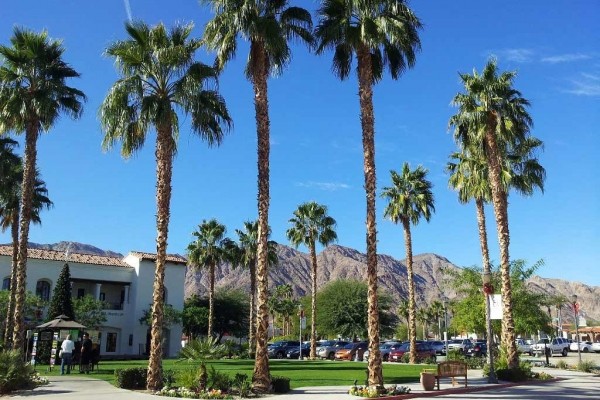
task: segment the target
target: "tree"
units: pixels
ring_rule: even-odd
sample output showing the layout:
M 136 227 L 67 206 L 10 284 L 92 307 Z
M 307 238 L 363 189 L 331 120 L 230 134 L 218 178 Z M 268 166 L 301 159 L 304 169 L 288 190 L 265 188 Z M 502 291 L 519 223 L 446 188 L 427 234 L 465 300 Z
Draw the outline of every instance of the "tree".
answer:
M 245 268 L 248 268 L 250 277 L 250 292 L 249 315 L 248 319 L 249 323 L 248 343 L 249 347 L 248 349 L 250 358 L 254 358 L 256 341 L 255 341 L 257 325 L 256 320 L 256 270 L 258 242 L 258 221 L 245 221 L 243 230 L 236 229 L 239 241 L 237 253 L 233 264 L 236 266 L 240 265 Z M 269 267 L 276 265 L 278 260 L 276 242 L 268 240 L 267 245 L 268 249 L 267 254 L 267 258 Z M 268 238 L 271 232 L 269 227 Z
M 24 310 L 25 329 L 32 329 L 43 322 L 42 316 L 44 307 L 46 307 L 47 303 L 34 294 L 28 291 L 26 294 L 26 300 Z M 5 323 L 11 319 L 8 318 L 8 306 L 10 299 L 10 290 L 0 290 L 0 329 L 5 330 Z
M 415 170 L 411 170 L 409 164 L 405 162 L 399 175 L 396 171 L 391 171 L 392 186 L 383 188 L 382 196 L 389 201 L 383 215 L 395 223 L 402 223 L 404 232 L 406 255 L 406 262 L 408 281 L 409 319 L 410 362 L 415 364 L 417 360 L 416 341 L 416 310 L 414 277 L 412 253 L 412 239 L 410 227 L 411 223 L 417 225 L 422 217 L 428 222 L 435 209 L 431 182 L 426 179 L 428 170 L 419 165 Z
M 458 109 L 457 113 L 451 117 L 449 124 L 455 128 L 454 137 L 465 149 L 474 146 L 480 149 L 486 160 L 499 242 L 502 279 L 503 313 L 502 340 L 507 349 L 508 368 L 517 368 L 519 361 L 515 338 L 515 329 L 513 311 L 513 296 L 511 288 L 509 246 L 510 240 L 508 214 L 507 187 L 503 184 L 502 169 L 505 154 L 509 153 L 505 149 L 517 146 L 526 140 L 532 124 L 532 120 L 526 109 L 530 104 L 512 85 L 517 72 L 506 72 L 498 74 L 496 60 L 490 59 L 480 75 L 474 69 L 473 74 L 459 74 L 466 92 L 457 94 L 452 102 Z
M 208 269 L 209 291 L 209 304 L 208 327 L 207 335 L 212 337 L 213 333 L 215 280 L 215 267 L 225 261 L 232 260 L 232 242 L 229 238 L 225 237 L 226 227 L 218 222 L 216 219 L 202 221 L 197 230 L 192 233 L 196 238 L 193 242 L 188 245 L 188 257 L 190 266 L 195 269 Z
M 79 73 L 63 60 L 64 47 L 60 41 L 49 38 L 46 31 L 38 33 L 22 28 L 16 27 L 10 40 L 11 46 L 0 46 L 0 56 L 3 60 L 0 70 L 0 136 L 9 132 L 25 135 L 25 146 L 23 162 L 23 179 L 21 190 L 18 255 L 16 280 L 14 317 L 13 348 L 21 350 L 24 342 L 23 313 L 25 299 L 27 251 L 29 238 L 29 230 L 34 204 L 33 198 L 36 176 L 37 141 L 42 131 L 49 131 L 62 113 L 78 119 L 83 111 L 82 102 L 86 100 L 83 92 L 67 85 L 67 79 L 80 77 Z
M 317 301 L 320 312 L 317 317 L 317 322 L 320 332 L 325 335 L 348 337 L 353 338 L 364 338 L 367 334 L 367 324 L 368 316 L 367 311 L 368 285 L 363 282 L 348 280 L 338 280 L 329 283 L 320 290 L 317 295 Z M 398 319 L 392 310 L 393 304 L 392 298 L 385 294 L 379 293 L 378 312 L 380 320 L 380 328 L 383 335 L 392 335 Z
M 76 321 L 87 327 L 89 329 L 96 329 L 104 324 L 107 320 L 104 310 L 107 309 L 107 303 L 104 301 L 95 299 L 89 295 L 84 296 L 73 300 L 73 307 Z
M 437 320 L 438 326 L 437 335 L 438 339 L 442 339 L 441 319 L 444 317 L 444 307 L 442 302 L 438 300 L 434 300 L 429 306 L 430 315 L 431 315 L 433 319 Z
M 311 332 L 310 359 L 316 359 L 316 326 L 317 306 L 316 302 L 317 286 L 317 258 L 315 245 L 317 241 L 325 247 L 337 240 L 337 235 L 335 231 L 336 220 L 328 215 L 327 207 L 313 202 L 309 202 L 299 205 L 294 212 L 294 217 L 289 220 L 292 225 L 286 232 L 288 238 L 294 247 L 298 248 L 301 244 L 305 245 L 309 250 L 311 261 Z
M 52 320 L 61 315 L 65 315 L 71 319 L 75 319 L 75 314 L 73 304 L 71 290 L 71 278 L 69 264 L 65 262 L 55 286 L 48 310 L 47 317 L 47 321 Z
M 258 323 L 256 335 L 256 353 L 253 377 L 254 391 L 267 392 L 270 386 L 270 378 L 267 348 L 268 332 L 268 241 L 269 223 L 268 218 L 270 197 L 269 184 L 270 124 L 268 106 L 268 88 L 267 81 L 269 76 L 280 74 L 291 60 L 291 51 L 287 41 L 293 38 L 312 44 L 312 22 L 310 13 L 305 9 L 288 6 L 288 1 L 242 0 L 202 0 L 202 3 L 211 6 L 215 14 L 214 18 L 207 23 L 204 33 L 204 42 L 209 49 L 216 50 L 217 54 L 216 65 L 221 68 L 236 55 L 238 37 L 242 37 L 249 42 L 250 48 L 245 70 L 246 78 L 253 84 L 257 131 L 258 175 L 258 208 L 257 289 Z
M 375 128 L 373 104 L 373 85 L 382 79 L 386 64 L 392 78 L 397 79 L 406 69 L 414 67 L 417 51 L 421 49 L 418 31 L 422 26 L 419 20 L 403 1 L 364 1 L 324 0 L 318 12 L 319 20 L 315 33 L 318 41 L 317 54 L 321 54 L 327 49 L 334 49 L 333 73 L 343 80 L 349 77 L 354 55 L 357 60 L 358 91 L 360 104 L 360 113 L 364 159 L 364 174 L 366 198 L 367 254 L 367 278 L 369 286 L 369 302 L 368 315 L 369 339 L 368 384 L 382 388 L 383 380 L 379 342 L 377 291 L 376 213 L 375 209 L 376 187 L 375 154 Z
M 128 40 L 116 41 L 107 48 L 106 53 L 114 58 L 121 77 L 112 87 L 100 107 L 100 119 L 104 133 L 103 148 L 112 148 L 116 142 L 122 141 L 121 154 L 127 158 L 143 147 L 148 132 L 152 126 L 157 133 L 155 150 L 157 183 L 156 195 L 157 209 L 156 217 L 157 231 L 156 247 L 157 253 L 153 291 L 151 339 L 147 385 L 149 390 L 158 390 L 162 385 L 162 324 L 164 300 L 163 295 L 170 209 L 172 170 L 179 131 L 178 110 L 191 116 L 191 130 L 211 146 L 220 144 L 232 123 L 224 100 L 215 89 L 217 81 L 217 70 L 193 59 L 201 44 L 199 40 L 189 38 L 193 28 L 192 24 L 175 26 L 168 33 L 163 23 L 151 28 L 142 22 L 129 22 L 125 27 L 129 36 Z
M 175 309 L 171 304 L 165 304 L 163 309 L 162 330 L 169 329 L 172 325 L 180 323 L 182 319 L 182 312 Z M 150 304 L 150 309 L 144 309 L 142 312 L 142 316 L 139 320 L 141 325 L 146 325 L 150 327 L 152 326 L 153 319 L 152 314 L 152 304 Z

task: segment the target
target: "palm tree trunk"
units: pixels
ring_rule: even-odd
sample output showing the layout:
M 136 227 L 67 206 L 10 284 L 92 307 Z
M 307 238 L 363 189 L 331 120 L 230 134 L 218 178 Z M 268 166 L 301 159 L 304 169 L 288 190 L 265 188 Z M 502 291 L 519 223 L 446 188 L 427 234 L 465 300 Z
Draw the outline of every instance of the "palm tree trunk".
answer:
M 10 292 L 8 302 L 7 313 L 5 321 L 5 326 L 4 337 L 3 339 L 5 348 L 10 348 L 12 343 L 13 321 L 14 323 L 13 317 L 15 305 L 17 272 L 18 258 L 18 249 L 19 215 L 20 214 L 14 215 L 11 224 L 12 250 L 11 276 L 10 281 Z
M 39 133 L 39 125 L 38 121 L 33 121 L 27 124 L 26 130 L 25 147 L 23 165 L 23 178 L 20 217 L 20 229 L 18 241 L 17 269 L 16 282 L 10 284 L 15 284 L 15 302 L 13 323 L 14 327 L 12 336 L 13 348 L 22 351 L 24 342 L 24 309 L 26 294 L 27 260 L 28 240 L 34 190 L 37 152 L 36 144 Z
M 495 135 L 497 120 L 495 115 L 490 114 L 488 118 L 485 139 L 486 152 L 489 168 L 489 172 L 497 229 L 500 252 L 501 273 L 503 302 L 502 337 L 502 342 L 507 350 L 508 367 L 511 369 L 517 368 L 519 363 L 518 353 L 515 341 L 515 329 L 512 309 L 513 307 L 510 274 L 509 241 L 510 242 L 508 218 L 507 205 L 507 194 L 502 183 L 501 176 L 501 169 L 500 154 L 496 140 Z
M 213 334 L 214 307 L 214 296 L 215 274 L 215 265 L 211 263 L 209 267 L 209 305 L 208 326 L 208 330 L 207 337 L 212 338 Z
M 255 319 L 256 295 L 256 263 L 252 262 L 249 267 L 250 275 L 250 298 L 249 323 L 248 350 L 250 358 L 254 358 L 255 350 L 256 347 L 255 342 L 256 322 Z
M 484 274 L 491 274 L 491 267 L 489 255 L 489 251 L 487 237 L 484 203 L 483 199 L 477 198 L 476 203 L 477 219 L 480 243 L 482 255 L 483 271 Z M 490 303 L 488 298 L 488 294 L 484 293 L 485 303 L 486 330 L 487 346 L 487 362 L 489 366 L 493 365 L 493 334 L 490 316 L 491 311 L 490 308 Z
M 151 325 L 151 340 L 147 380 L 147 390 L 160 390 L 163 384 L 162 369 L 161 363 L 163 355 L 162 341 L 164 312 L 164 281 L 170 211 L 172 168 L 174 146 L 170 124 L 166 127 L 159 127 L 157 135 L 155 155 L 157 164 L 157 190 L 156 194 L 157 206 L 157 237 L 156 241 L 157 251 L 155 273 L 153 288 L 152 320 Z
M 263 43 L 253 40 L 251 44 L 251 57 L 255 60 L 256 66 L 252 79 L 254 94 L 254 99 L 258 141 L 258 235 L 257 258 L 257 287 L 258 323 L 256 335 L 256 355 L 253 376 L 253 386 L 255 391 L 264 393 L 269 390 L 271 381 L 267 349 L 268 333 L 268 249 L 268 237 L 269 225 L 268 218 L 270 198 L 269 188 L 270 125 L 268 111 L 267 78 L 268 74 L 267 65 L 268 61 Z
M 358 64 L 358 72 L 359 94 L 364 162 L 364 166 L 366 201 L 366 227 L 368 298 L 368 334 L 369 342 L 368 381 L 369 385 L 381 388 L 383 384 L 382 362 L 379 347 L 379 323 L 377 262 L 376 215 L 375 207 L 376 187 L 375 146 L 375 137 L 373 104 L 371 56 L 367 45 L 361 45 L 357 52 Z
M 412 251 L 412 241 L 410 227 L 410 221 L 403 219 L 402 222 L 404 230 L 404 234 L 406 254 L 406 260 L 408 283 L 409 311 L 409 320 L 408 322 L 409 326 L 410 356 L 410 363 L 414 364 L 417 362 L 416 339 L 416 307 L 415 294 L 414 277 Z
M 311 304 L 311 339 L 310 358 L 315 360 L 316 356 L 316 320 L 317 306 L 316 302 L 317 294 L 317 260 L 314 240 L 312 240 L 310 248 L 312 268 L 311 279 L 312 283 Z

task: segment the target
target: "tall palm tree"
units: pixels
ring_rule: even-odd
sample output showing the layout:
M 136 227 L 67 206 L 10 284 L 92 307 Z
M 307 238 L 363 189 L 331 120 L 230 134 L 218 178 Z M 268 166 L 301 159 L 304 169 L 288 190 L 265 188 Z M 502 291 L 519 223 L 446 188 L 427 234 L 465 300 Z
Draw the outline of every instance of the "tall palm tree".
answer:
M 427 340 L 428 325 L 432 318 L 432 316 L 429 308 L 427 307 L 422 307 L 417 310 L 417 318 L 422 325 L 422 330 L 423 330 L 422 334 L 423 340 Z
M 416 310 L 414 277 L 412 251 L 411 223 L 417 225 L 422 217 L 429 221 L 432 213 L 435 211 L 433 194 L 431 190 L 432 184 L 426 178 L 428 170 L 419 165 L 415 170 L 411 170 L 409 164 L 405 162 L 399 175 L 396 171 L 391 171 L 392 186 L 383 188 L 382 196 L 389 201 L 383 215 L 395 223 L 402 223 L 405 241 L 407 274 L 408 278 L 409 322 L 410 358 L 410 363 L 415 363 L 417 359 L 416 344 Z
M 368 332 L 370 356 L 368 363 L 368 384 L 379 387 L 383 386 L 383 379 L 379 346 L 379 329 L 377 287 L 376 213 L 375 209 L 376 187 L 375 154 L 375 126 L 373 104 L 373 85 L 382 79 L 386 64 L 393 79 L 397 79 L 406 69 L 415 66 L 416 52 L 420 50 L 420 40 L 417 31 L 422 28 L 421 22 L 402 0 L 359 1 L 355 0 L 323 0 L 318 12 L 319 20 L 315 33 L 318 41 L 317 53 L 321 54 L 327 49 L 334 49 L 333 66 L 334 74 L 344 81 L 350 75 L 353 57 L 357 59 L 358 88 L 364 160 L 364 172 L 366 199 L 368 305 Z
M 256 343 L 255 337 L 257 328 L 256 313 L 256 270 L 257 258 L 258 236 L 258 221 L 245 221 L 243 230 L 236 229 L 239 241 L 236 259 L 234 261 L 234 266 L 240 265 L 245 268 L 248 268 L 250 277 L 250 290 L 249 323 L 249 333 L 248 337 L 249 349 L 249 355 L 254 358 Z M 276 242 L 269 240 L 267 256 L 269 266 L 273 266 L 277 264 L 278 259 Z M 270 228 L 267 236 L 270 237 Z
M 429 306 L 430 315 L 431 315 L 433 319 L 437 320 L 438 326 L 438 334 L 437 336 L 439 341 L 441 338 L 441 319 L 443 318 L 444 314 L 444 307 L 442 302 L 438 300 L 434 300 Z
M 336 220 L 328 215 L 327 207 L 314 202 L 307 202 L 298 206 L 294 213 L 294 217 L 289 220 L 292 225 L 286 232 L 287 237 L 294 247 L 298 248 L 302 244 L 306 246 L 309 250 L 311 261 L 311 280 L 312 284 L 311 288 L 311 334 L 310 359 L 316 358 L 316 320 L 317 306 L 316 302 L 317 292 L 317 265 L 316 244 L 317 242 L 326 247 L 337 239 L 337 235 L 335 231 Z
M 476 146 L 481 149 L 486 159 L 499 243 L 503 301 L 502 340 L 507 349 L 508 368 L 517 368 L 519 361 L 515 338 L 514 320 L 512 310 L 513 304 L 510 274 L 508 206 L 507 189 L 502 180 L 502 168 L 506 148 L 516 147 L 526 139 L 533 122 L 527 111 L 529 103 L 512 85 L 517 72 L 507 72 L 499 73 L 496 62 L 493 58 L 487 64 L 480 75 L 475 71 L 471 74 L 459 74 L 466 93 L 457 93 L 452 102 L 459 110 L 448 122 L 455 128 L 455 139 L 463 147 Z
M 24 321 L 27 251 L 36 177 L 37 141 L 42 131 L 49 131 L 62 113 L 75 119 L 79 118 L 83 109 L 82 103 L 85 99 L 83 92 L 67 85 L 67 79 L 80 77 L 79 73 L 63 60 L 64 47 L 60 41 L 49 38 L 46 31 L 38 33 L 22 28 L 16 27 L 10 40 L 11 46 L 0 46 L 0 58 L 4 60 L 0 68 L 0 135 L 10 132 L 25 135 L 25 145 L 23 163 L 23 182 L 21 188 L 19 236 L 14 316 L 13 347 L 20 350 L 23 348 Z
M 215 267 L 225 261 L 231 260 L 232 256 L 231 248 L 233 243 L 229 238 L 225 237 L 226 231 L 226 227 L 218 222 L 215 218 L 210 220 L 204 220 L 192 234 L 196 239 L 188 245 L 188 257 L 190 264 L 193 268 L 205 268 L 208 270 L 209 286 L 209 304 L 208 327 L 207 337 L 213 336 L 215 276 Z
M 255 114 L 257 127 L 258 179 L 258 246 L 257 251 L 258 321 L 255 366 L 253 376 L 253 386 L 256 391 L 265 392 L 269 390 L 270 378 L 267 348 L 268 332 L 268 235 L 269 227 L 268 216 L 270 199 L 269 184 L 270 126 L 268 107 L 268 77 L 282 72 L 291 59 L 291 51 L 287 41 L 293 38 L 312 44 L 312 22 L 310 13 L 306 10 L 298 7 L 290 7 L 287 0 L 270 1 L 262 0 L 201 0 L 205 4 L 210 5 L 216 16 L 207 23 L 204 33 L 204 41 L 209 48 L 217 52 L 216 67 L 221 68 L 236 55 L 238 37 L 248 40 L 250 47 L 245 73 L 247 78 L 253 85 Z
M 164 300 L 163 293 L 170 210 L 172 167 L 179 131 L 178 110 L 191 115 L 191 129 L 211 146 L 220 144 L 232 123 L 225 102 L 215 89 L 218 71 L 194 60 L 195 54 L 201 45 L 199 40 L 189 38 L 194 25 L 175 26 L 169 32 L 162 23 L 152 28 L 142 22 L 132 22 L 125 25 L 129 39 L 114 42 L 106 49 L 106 54 L 114 58 L 121 77 L 115 83 L 102 103 L 99 114 L 105 136 L 103 142 L 104 148 L 112 148 L 117 141 L 122 141 L 121 153 L 126 158 L 143 147 L 148 132 L 152 128 L 157 132 L 155 153 L 156 161 L 157 187 L 156 195 L 157 209 L 156 217 L 157 227 L 156 249 L 157 254 L 153 293 L 151 340 L 147 386 L 149 390 L 158 390 L 162 385 L 162 328 Z
M 407 325 L 409 324 L 409 303 L 408 299 L 401 298 L 397 310 L 398 314 L 406 321 Z M 409 340 L 410 336 L 406 338 Z

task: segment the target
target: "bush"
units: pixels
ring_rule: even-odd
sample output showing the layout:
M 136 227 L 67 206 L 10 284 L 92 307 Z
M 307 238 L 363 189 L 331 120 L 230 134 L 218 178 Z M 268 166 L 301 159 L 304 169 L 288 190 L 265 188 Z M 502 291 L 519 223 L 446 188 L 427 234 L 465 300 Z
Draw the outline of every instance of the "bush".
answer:
M 238 393 L 241 398 L 245 398 L 249 397 L 252 392 L 252 383 L 249 378 L 247 374 L 237 373 L 232 381 L 232 386 Z
M 591 360 L 584 360 L 586 361 L 581 361 L 577 366 L 577 370 L 578 370 L 582 372 L 591 372 L 596 369 L 596 364 Z
M 198 388 L 198 380 L 199 372 L 198 368 L 191 368 L 187 369 L 178 371 L 177 375 L 177 379 L 176 379 L 178 386 L 183 387 L 187 389 L 194 390 Z
M 290 378 L 281 376 L 272 376 L 271 379 L 272 389 L 274 393 L 286 393 L 290 391 Z
M 36 387 L 35 378 L 36 374 L 32 366 L 26 363 L 23 359 L 21 352 L 14 350 L 0 352 L 0 394 L 4 394 L 9 393 L 15 390 L 31 388 Z
M 568 363 L 565 361 L 563 360 L 561 360 L 556 363 L 556 368 L 563 369 L 568 369 L 569 367 Z
M 127 389 L 145 389 L 147 385 L 147 368 L 130 368 L 126 369 L 115 370 L 115 374 L 116 380 L 115 385 L 120 388 Z
M 217 371 L 212 365 L 208 375 L 208 388 L 213 389 L 224 391 L 228 390 L 231 385 L 231 383 L 228 375 L 225 373 Z
M 519 382 L 528 380 L 532 377 L 531 370 L 524 369 L 520 366 L 517 368 L 512 369 L 504 368 L 496 370 L 496 375 L 498 379 L 511 382 Z

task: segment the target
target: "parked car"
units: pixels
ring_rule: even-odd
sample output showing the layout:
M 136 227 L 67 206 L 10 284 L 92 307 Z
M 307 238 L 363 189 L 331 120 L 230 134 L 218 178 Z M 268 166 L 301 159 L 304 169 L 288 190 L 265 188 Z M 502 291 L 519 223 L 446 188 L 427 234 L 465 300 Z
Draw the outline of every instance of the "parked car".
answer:
M 517 349 L 519 353 L 525 353 L 531 355 L 533 355 L 531 349 L 531 341 L 532 340 L 519 338 L 515 340 L 517 347 Z
M 597 353 L 600 353 L 600 342 L 594 342 L 593 344 L 592 342 L 591 350 Z
M 310 355 L 310 342 L 306 343 L 304 343 L 299 347 L 294 347 L 289 349 L 286 353 L 286 357 L 289 359 L 299 359 L 300 351 L 300 347 L 302 350 L 302 358 L 309 357 Z
M 301 342 L 297 341 L 277 341 L 272 344 L 268 345 L 267 350 L 269 358 L 274 358 L 281 359 L 285 358 L 288 350 L 295 348 L 299 348 Z
M 316 353 L 317 357 L 331 359 L 329 360 L 334 360 L 335 356 L 335 352 L 350 343 L 346 341 L 332 340 L 328 340 L 330 341 L 325 341 L 320 344 L 316 349 Z
M 549 356 L 555 354 L 560 354 L 563 356 L 567 356 L 569 349 L 570 344 L 567 339 L 558 337 L 551 340 L 547 338 L 539 339 L 531 348 L 532 353 L 536 355 L 543 355 L 545 350 Z
M 387 342 L 380 345 L 379 348 L 381 355 L 383 361 L 388 361 L 389 359 L 389 354 L 394 350 L 398 349 L 402 344 L 402 342 Z M 368 348 L 364 353 L 363 355 L 363 359 L 364 361 L 368 361 L 369 356 L 370 352 Z
M 584 342 L 579 342 L 579 348 L 581 352 L 588 352 L 593 351 L 592 349 L 592 345 L 593 343 L 589 341 L 582 341 Z M 570 351 L 578 352 L 578 343 L 576 342 L 572 342 L 569 347 Z
M 354 343 L 350 343 L 343 347 L 337 350 L 335 354 L 335 360 L 350 360 L 361 361 L 363 358 L 363 353 L 367 350 L 368 346 L 368 342 L 356 342 Z
M 468 348 L 465 354 L 468 356 L 475 357 L 483 357 L 487 355 L 487 342 L 482 340 L 477 340 Z
M 457 351 L 460 353 L 465 353 L 472 344 L 471 340 L 469 339 L 453 339 L 455 340 L 448 341 L 448 350 L 451 351 Z
M 422 361 L 428 359 L 432 359 L 434 362 L 436 358 L 436 353 L 433 347 L 428 344 L 428 342 L 421 342 L 416 344 L 417 360 Z M 389 361 L 401 362 L 404 355 L 409 353 L 410 349 L 410 343 L 404 343 L 397 349 L 392 351 L 389 356 Z
M 430 346 L 435 350 L 436 354 L 443 355 L 447 354 L 446 353 L 445 344 L 443 341 L 429 341 Z

